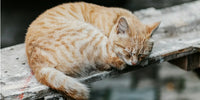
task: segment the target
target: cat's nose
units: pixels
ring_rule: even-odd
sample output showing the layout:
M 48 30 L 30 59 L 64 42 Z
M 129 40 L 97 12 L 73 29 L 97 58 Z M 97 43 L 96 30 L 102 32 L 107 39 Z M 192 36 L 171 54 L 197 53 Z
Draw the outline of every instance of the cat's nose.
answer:
M 138 62 L 138 60 L 136 56 L 132 56 L 131 63 L 132 65 L 136 65 Z
M 136 63 L 134 62 L 132 62 L 132 65 L 136 65 Z

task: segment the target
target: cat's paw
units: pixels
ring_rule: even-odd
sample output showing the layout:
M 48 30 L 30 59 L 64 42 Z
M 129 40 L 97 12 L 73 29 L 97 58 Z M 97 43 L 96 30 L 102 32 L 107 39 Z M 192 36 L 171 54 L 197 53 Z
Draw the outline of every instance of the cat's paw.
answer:
M 113 67 L 111 68 L 117 68 L 115 69 L 121 70 L 125 68 L 126 66 L 124 65 L 126 65 L 124 61 L 117 57 L 110 57 L 107 62 L 109 62 L 106 64 L 110 64 L 109 65 Z
M 123 70 L 126 66 L 126 64 L 124 64 L 122 65 L 116 68 L 119 70 Z
M 106 64 L 107 65 L 97 66 L 98 70 L 103 71 L 108 71 L 112 69 L 112 67 L 110 65 Z
M 126 64 L 121 60 L 119 59 L 115 61 L 114 67 L 118 69 L 119 70 L 123 70 L 124 69 Z

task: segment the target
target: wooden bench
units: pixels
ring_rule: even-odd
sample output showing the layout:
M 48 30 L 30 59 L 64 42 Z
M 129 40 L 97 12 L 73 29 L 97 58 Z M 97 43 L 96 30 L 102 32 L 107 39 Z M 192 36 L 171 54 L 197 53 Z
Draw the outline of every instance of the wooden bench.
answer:
M 107 78 L 115 76 L 131 71 L 147 67 L 152 64 L 161 63 L 165 61 L 168 61 L 180 67 L 185 70 L 192 70 L 200 67 L 200 7 L 200 1 L 196 1 L 189 3 L 167 8 L 156 10 L 158 9 L 150 8 L 146 9 L 135 12 L 136 16 L 137 16 L 145 23 L 152 23 L 158 21 L 162 22 L 160 27 L 154 35 L 153 34 L 154 46 L 152 52 L 149 58 L 140 65 L 136 66 L 127 66 L 127 68 L 121 71 L 115 70 L 100 72 L 94 72 L 90 76 L 81 78 L 79 80 L 85 83 L 89 83 L 101 80 Z M 10 100 L 19 99 L 41 99 L 39 98 L 49 99 L 62 96 L 60 94 L 53 91 L 46 86 L 42 85 L 38 83 L 34 76 L 33 76 L 27 63 L 24 44 L 19 44 L 19 45 L 8 47 L 1 50 L 1 79 L 0 77 L 1 88 L 0 99 Z

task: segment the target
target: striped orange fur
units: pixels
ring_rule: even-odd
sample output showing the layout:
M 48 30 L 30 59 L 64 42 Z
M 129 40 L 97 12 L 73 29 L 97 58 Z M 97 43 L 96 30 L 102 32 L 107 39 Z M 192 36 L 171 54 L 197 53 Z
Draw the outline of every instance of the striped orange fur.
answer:
M 123 69 L 125 64 L 131 65 L 135 65 L 150 54 L 153 44 L 149 40 L 153 31 L 159 26 L 159 22 L 152 25 L 145 25 L 140 22 L 130 11 L 124 9 L 118 8 L 111 8 L 100 6 L 93 4 L 81 2 L 77 2 L 75 3 L 68 3 L 57 6 L 46 11 L 42 14 L 35 20 L 32 23 L 28 29 L 25 42 L 26 44 L 26 52 L 29 64 L 31 68 L 34 73 L 37 80 L 43 84 L 55 89 L 64 93 L 68 96 L 74 99 L 79 100 L 85 100 L 89 98 L 89 91 L 87 87 L 76 79 L 78 77 L 86 76 L 88 71 L 93 70 L 107 70 L 113 67 L 119 69 Z

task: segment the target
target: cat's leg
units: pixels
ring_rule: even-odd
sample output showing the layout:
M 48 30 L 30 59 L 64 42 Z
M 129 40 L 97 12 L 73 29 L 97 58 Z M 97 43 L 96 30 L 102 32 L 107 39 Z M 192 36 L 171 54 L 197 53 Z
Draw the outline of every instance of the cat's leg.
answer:
M 112 69 L 112 67 L 110 65 L 106 64 L 104 65 L 97 65 L 97 69 L 101 71 L 108 71 Z
M 34 73 L 36 78 L 39 82 L 48 86 L 51 87 L 51 88 L 62 92 L 66 95 L 71 97 L 76 100 L 87 100 L 89 96 L 89 91 L 87 87 L 83 84 L 81 83 L 77 80 L 76 79 L 66 75 L 63 73 L 59 71 L 54 68 L 46 67 L 42 67 L 38 66 Z
M 123 62 L 125 61 L 123 61 L 117 57 L 109 57 L 107 61 L 108 64 L 114 68 L 118 69 L 119 70 L 123 70 L 126 66 L 127 65 Z

